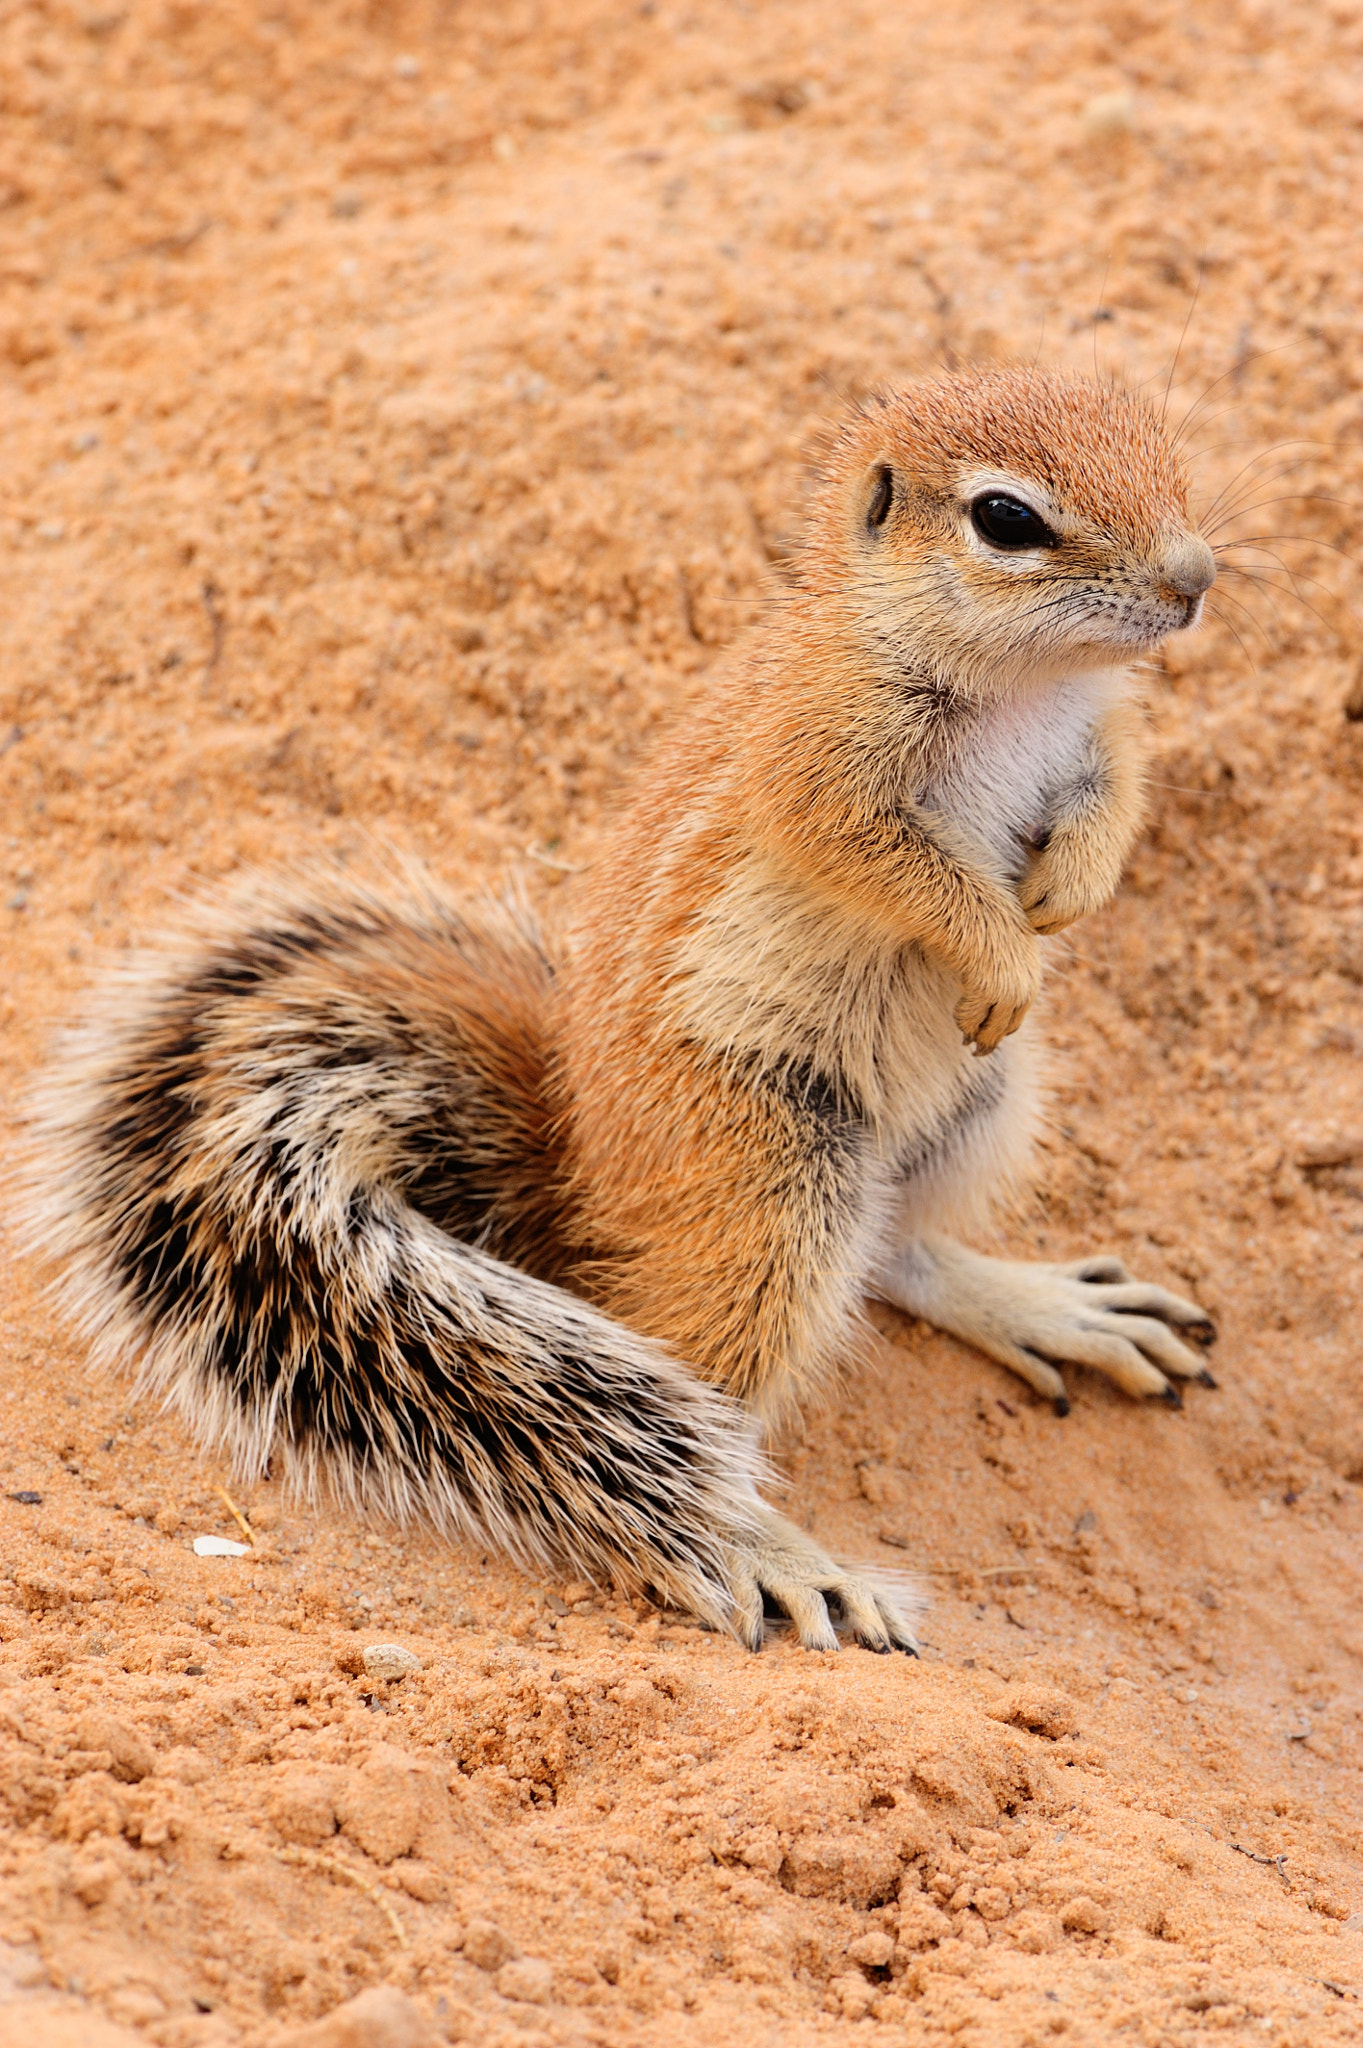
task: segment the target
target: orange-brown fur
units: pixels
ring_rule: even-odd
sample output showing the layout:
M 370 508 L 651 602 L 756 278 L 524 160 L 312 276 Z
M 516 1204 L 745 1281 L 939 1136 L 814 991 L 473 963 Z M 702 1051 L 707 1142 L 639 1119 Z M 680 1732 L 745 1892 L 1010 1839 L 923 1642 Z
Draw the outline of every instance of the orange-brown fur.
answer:
M 942 1234 L 980 1222 L 1026 1168 L 1038 1104 L 1035 1028 L 1044 938 L 1108 899 L 1140 819 L 1143 742 L 1130 662 L 1197 615 L 1212 557 L 1187 524 L 1182 478 L 1158 417 L 1124 393 L 1023 371 L 925 384 L 856 411 L 832 446 L 793 584 L 701 702 L 683 714 L 580 893 L 564 944 L 549 949 L 519 912 L 461 913 L 411 876 L 369 891 L 336 874 L 250 890 L 142 969 L 65 1059 L 45 1109 L 40 1230 L 99 1346 L 141 1357 L 144 1380 L 249 1468 L 273 1453 L 358 1500 L 658 1593 L 760 1642 L 763 1600 L 783 1608 L 808 1646 L 833 1648 L 831 1609 L 871 1648 L 913 1647 L 897 1605 L 763 1505 L 748 1410 L 770 1417 L 809 1395 L 856 1343 L 865 1295 L 876 1292 L 980 1345 L 1064 1408 L 1058 1361 L 1096 1364 L 1131 1392 L 1177 1399 L 1176 1380 L 1205 1374 L 1179 1335 L 1208 1336 L 1201 1310 L 1099 1258 L 1063 1268 L 991 1260 Z
M 983 575 L 967 560 L 960 620 L 926 551 L 953 538 L 940 501 L 963 466 L 1027 468 L 1077 508 L 1079 562 L 1103 566 L 1119 548 L 1141 563 L 1187 529 L 1183 481 L 1158 423 L 1139 401 L 1084 385 L 1013 373 L 960 379 L 869 406 L 843 429 L 817 495 L 795 589 L 774 605 L 765 631 L 700 706 L 683 718 L 581 894 L 563 1003 L 560 1049 L 582 1226 L 595 1246 L 614 1255 L 604 1299 L 616 1314 L 668 1342 L 716 1383 L 777 1408 L 803 1395 L 851 1340 L 866 1271 L 851 1256 L 858 1219 L 832 1227 L 778 1117 L 728 1080 L 725 1029 L 698 1045 L 695 1012 L 679 1022 L 671 995 L 681 945 L 735 869 L 754 856 L 778 867 L 813 918 L 845 916 L 890 949 L 915 948 L 945 963 L 961 984 L 958 1021 L 988 1051 L 1020 1024 L 1041 986 L 1040 932 L 1054 932 L 1110 897 L 1142 814 L 1143 729 L 1136 704 L 1113 702 L 1095 724 L 1109 780 L 1102 803 L 1053 820 L 1045 848 L 1029 848 L 1020 877 L 998 873 L 949 818 L 920 813 L 905 834 L 906 788 L 935 744 L 936 701 L 910 707 L 884 690 L 887 665 L 906 646 L 925 682 L 986 697 L 1034 677 L 1046 655 L 1014 635 Z M 893 562 L 868 571 L 857 528 L 869 476 L 887 459 L 914 480 Z

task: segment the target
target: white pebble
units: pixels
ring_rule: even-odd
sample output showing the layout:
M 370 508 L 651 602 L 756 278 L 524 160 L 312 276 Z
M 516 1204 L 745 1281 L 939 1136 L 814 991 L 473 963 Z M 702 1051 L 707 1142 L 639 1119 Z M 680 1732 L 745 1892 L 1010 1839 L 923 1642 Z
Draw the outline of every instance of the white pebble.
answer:
M 202 1535 L 195 1538 L 193 1544 L 194 1553 L 199 1556 L 239 1557 L 250 1554 L 250 1546 L 236 1540 L 214 1535 Z
M 372 1677 L 390 1680 L 400 1679 L 421 1672 L 423 1668 L 422 1660 L 411 1651 L 395 1643 L 381 1643 L 368 1646 L 363 1650 L 363 1661 L 366 1673 Z

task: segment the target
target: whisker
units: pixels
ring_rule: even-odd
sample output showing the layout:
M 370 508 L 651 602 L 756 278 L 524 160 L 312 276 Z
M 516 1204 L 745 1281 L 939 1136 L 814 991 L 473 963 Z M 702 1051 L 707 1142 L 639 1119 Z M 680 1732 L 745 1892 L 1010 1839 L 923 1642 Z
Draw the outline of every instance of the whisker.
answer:
M 1226 550 L 1269 542 L 1281 544 L 1292 544 L 1325 548 L 1340 555 L 1354 567 L 1359 566 L 1355 557 L 1346 549 L 1317 535 L 1287 534 L 1263 534 L 1243 537 L 1213 546 L 1213 553 L 1218 554 Z
M 1244 439 L 1242 435 L 1238 440 L 1200 448 L 1189 448 L 1184 451 L 1185 460 L 1190 462 L 1204 460 L 1210 455 L 1231 448 L 1243 447 Z M 1215 424 L 1217 420 L 1231 416 L 1237 410 L 1234 404 L 1227 406 L 1212 414 L 1203 422 L 1199 423 L 1198 432 Z M 1260 459 L 1257 455 L 1250 460 Z
M 1213 616 L 1236 640 L 1255 675 L 1259 674 L 1257 664 L 1241 636 L 1232 623 L 1213 608 L 1209 606 Z
M 1281 572 L 1288 577 L 1288 588 L 1294 601 L 1310 612 L 1335 639 L 1339 637 L 1337 626 L 1317 607 L 1297 589 L 1291 570 L 1283 563 Z M 1268 589 L 1278 589 L 1282 587 L 1271 583 L 1267 571 L 1251 572 L 1228 565 L 1228 573 L 1239 575 L 1245 580 L 1257 583 Z M 1323 590 L 1329 586 L 1320 585 Z M 1230 593 L 1222 593 L 1228 597 Z
M 1104 308 L 1106 288 L 1111 265 L 1111 252 L 1109 251 L 1104 268 L 1097 305 L 1091 325 L 1091 332 L 1094 380 L 1101 383 L 1101 377 L 1098 359 L 1098 328 Z
M 1298 346 L 1297 342 L 1287 342 L 1268 349 L 1254 351 L 1250 355 L 1241 357 L 1208 385 L 1190 409 L 1174 436 L 1174 448 L 1180 450 L 1198 410 L 1216 389 L 1229 378 L 1243 374 L 1250 364 L 1264 359 Z
M 1260 632 L 1268 646 L 1272 644 L 1263 623 L 1255 616 L 1249 607 L 1226 591 L 1222 590 L 1218 595 L 1218 603 L 1229 603 Z
M 1167 419 L 1169 399 L 1181 354 L 1197 306 L 1204 274 L 1202 262 L 1199 258 L 1192 297 L 1166 381 L 1161 408 L 1161 420 Z
M 1245 505 L 1226 515 L 1210 531 L 1218 531 L 1236 517 L 1244 517 L 1278 505 L 1294 503 L 1311 503 L 1326 504 L 1354 513 L 1360 509 L 1348 501 L 1342 500 L 1319 493 L 1286 494 L 1250 505 Z M 1314 541 L 1314 536 L 1307 535 L 1295 537 Z
M 1259 452 L 1242 466 L 1204 510 L 1201 516 L 1204 521 L 1217 511 L 1259 461 L 1267 459 L 1281 449 L 1295 445 L 1318 449 L 1319 444 L 1295 443 L 1279 443 L 1275 448 Z M 1244 487 L 1250 490 L 1260 483 L 1274 483 L 1292 474 L 1306 463 L 1309 455 L 1303 454 L 1292 462 L 1284 464 L 1271 476 L 1256 477 Z M 1223 516 L 1233 516 L 1233 510 Z
M 1319 578 L 1299 569 L 1295 569 L 1272 549 L 1255 546 L 1254 551 L 1266 555 L 1277 564 L 1279 569 L 1294 590 L 1298 579 L 1311 583 L 1333 598 L 1336 594 L 1332 587 Z M 1248 569 L 1230 562 L 1217 565 L 1224 573 L 1257 579 L 1266 576 L 1267 571 Z M 1237 547 L 1240 543 L 1229 543 L 1226 547 Z

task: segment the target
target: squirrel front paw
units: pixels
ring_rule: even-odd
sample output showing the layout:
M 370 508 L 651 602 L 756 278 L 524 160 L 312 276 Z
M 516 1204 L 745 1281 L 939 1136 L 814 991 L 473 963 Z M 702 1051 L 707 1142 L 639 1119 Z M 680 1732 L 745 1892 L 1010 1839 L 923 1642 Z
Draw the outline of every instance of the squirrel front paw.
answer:
M 1017 1030 L 1040 990 L 1042 970 L 1039 948 L 1029 932 L 1023 931 L 1005 959 L 995 957 L 977 974 L 962 973 L 964 990 L 953 1014 L 966 1043 L 973 1045 L 978 1056 L 992 1053 L 1005 1038 Z
M 1039 935 L 1052 935 L 1108 903 L 1120 881 L 1120 862 L 1104 857 L 1099 849 L 1072 833 L 1060 830 L 1032 854 L 1018 889 L 1018 901 L 1029 924 Z

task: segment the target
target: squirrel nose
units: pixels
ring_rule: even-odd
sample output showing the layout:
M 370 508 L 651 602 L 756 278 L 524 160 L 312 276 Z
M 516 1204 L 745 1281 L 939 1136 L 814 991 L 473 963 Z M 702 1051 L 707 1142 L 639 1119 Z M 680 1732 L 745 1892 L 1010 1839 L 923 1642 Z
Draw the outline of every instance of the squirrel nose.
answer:
M 1160 579 L 1165 586 L 1180 595 L 1191 599 L 1199 597 L 1212 586 L 1216 577 L 1216 563 L 1211 547 L 1199 536 L 1186 534 L 1178 537 L 1168 549 L 1159 567 Z

